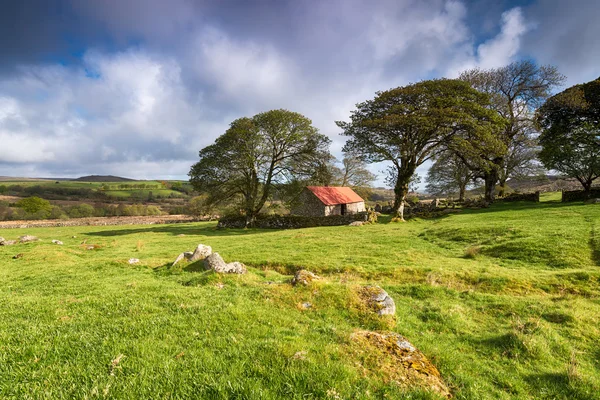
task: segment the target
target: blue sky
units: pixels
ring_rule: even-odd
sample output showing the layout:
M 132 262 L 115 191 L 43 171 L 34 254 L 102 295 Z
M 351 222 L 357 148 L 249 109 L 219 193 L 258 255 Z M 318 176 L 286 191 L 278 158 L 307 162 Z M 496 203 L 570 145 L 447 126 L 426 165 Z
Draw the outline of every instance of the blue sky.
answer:
M 495 68 L 522 58 L 532 58 L 539 63 L 555 65 L 567 78 L 567 85 L 588 81 L 600 76 L 600 24 L 595 23 L 600 11 L 600 2 L 583 0 L 494 1 L 422 0 L 230 1 L 158 0 L 23 0 L 3 4 L 0 22 L 0 175 L 72 177 L 90 174 L 111 174 L 137 178 L 185 178 L 191 164 L 197 160 L 197 152 L 225 131 L 232 119 L 275 108 L 285 108 L 302 113 L 333 140 L 332 150 L 338 158 L 344 141 L 333 121 L 347 118 L 356 103 L 373 97 L 374 92 L 433 77 L 455 77 L 463 70 L 474 67 Z M 374 173 L 383 168 L 373 165 Z

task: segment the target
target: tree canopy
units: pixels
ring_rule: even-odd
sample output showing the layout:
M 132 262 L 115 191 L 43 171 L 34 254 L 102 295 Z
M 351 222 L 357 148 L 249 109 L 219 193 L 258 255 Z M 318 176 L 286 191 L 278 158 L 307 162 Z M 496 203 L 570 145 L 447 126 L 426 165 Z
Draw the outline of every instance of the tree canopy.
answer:
M 403 206 L 408 190 L 409 183 L 417 167 L 432 157 L 457 134 L 463 132 L 478 137 L 490 135 L 502 124 L 501 118 L 489 108 L 489 96 L 472 88 L 468 83 L 459 80 L 439 79 L 426 81 L 377 93 L 374 99 L 357 104 L 357 109 L 350 115 L 350 122 L 337 121 L 337 125 L 343 130 L 343 135 L 349 138 L 344 148 L 345 151 L 354 153 L 367 162 L 390 162 L 396 179 L 394 187 L 395 199 L 393 207 L 399 218 L 403 220 Z
M 536 134 L 534 127 L 534 111 L 551 94 L 552 90 L 564 82 L 564 77 L 552 66 L 539 66 L 529 59 L 512 63 L 504 67 L 486 70 L 476 68 L 462 73 L 460 79 L 470 83 L 474 88 L 490 95 L 490 105 L 506 122 L 503 130 L 497 132 L 496 137 L 488 137 L 485 146 L 478 142 L 472 142 L 470 137 L 454 149 L 463 160 L 485 183 L 485 196 L 487 201 L 493 201 L 495 185 L 500 181 L 504 182 L 533 160 L 535 153 L 532 148 L 534 141 L 532 140 Z
M 594 180 L 600 177 L 600 78 L 593 81 L 571 87 L 548 99 L 538 110 L 536 116 L 536 121 L 542 132 L 540 139 L 541 146 L 540 159 L 547 168 L 559 171 L 578 180 L 587 192 L 589 191 Z
M 209 203 L 239 202 L 250 226 L 272 194 L 275 186 L 312 174 L 321 161 L 330 157 L 328 149 L 329 139 L 312 126 L 311 120 L 298 113 L 280 109 L 260 113 L 251 118 L 244 117 L 233 121 L 227 131 L 216 139 L 215 143 L 201 150 L 199 154 L 200 160 L 192 166 L 189 173 L 190 181 L 196 190 L 208 194 Z
M 464 201 L 467 187 L 476 179 L 474 172 L 470 170 L 464 162 L 451 151 L 445 151 L 436 156 L 435 160 L 428 172 L 426 179 L 426 189 L 428 193 L 437 196 L 450 196 L 458 194 L 459 201 Z

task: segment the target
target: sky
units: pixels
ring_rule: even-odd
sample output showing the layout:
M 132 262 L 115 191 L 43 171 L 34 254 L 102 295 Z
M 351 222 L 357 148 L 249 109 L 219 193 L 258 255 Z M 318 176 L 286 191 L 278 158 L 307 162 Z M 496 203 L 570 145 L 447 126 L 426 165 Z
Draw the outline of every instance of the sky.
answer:
M 281 107 L 304 114 L 332 141 L 331 152 L 340 159 L 344 139 L 334 121 L 347 120 L 356 103 L 373 98 L 376 92 L 431 78 L 454 77 L 467 68 L 496 68 L 522 58 L 556 66 L 567 78 L 565 87 L 600 77 L 600 24 L 596 23 L 600 8 L 598 0 L 392 0 L 263 0 L 259 1 L 147 0 L 0 0 L 0 176 L 43 177 L 75 177 L 92 174 L 108 174 L 143 179 L 186 179 L 191 165 L 198 160 L 198 151 L 224 132 L 234 119 Z M 377 173 L 383 168 L 376 165 L 370 168 Z M 417 171 L 424 176 L 427 164 Z

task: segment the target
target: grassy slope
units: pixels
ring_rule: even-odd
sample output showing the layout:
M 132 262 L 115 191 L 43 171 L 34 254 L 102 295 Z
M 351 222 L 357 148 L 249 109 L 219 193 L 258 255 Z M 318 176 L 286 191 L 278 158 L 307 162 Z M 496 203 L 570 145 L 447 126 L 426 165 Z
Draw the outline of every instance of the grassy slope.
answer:
M 600 206 L 548 202 L 537 205 L 501 203 L 488 210 L 473 210 L 435 220 L 416 220 L 403 224 L 382 223 L 363 227 L 332 227 L 284 231 L 238 230 L 219 231 L 210 223 L 164 226 L 88 227 L 27 230 L 43 239 L 40 243 L 0 248 L 0 398 L 300 398 L 375 398 L 404 396 L 427 399 L 429 395 L 390 383 L 386 371 L 365 372 L 356 362 L 358 356 L 349 338 L 354 329 L 384 329 L 386 324 L 364 314 L 357 305 L 354 287 L 372 281 L 384 287 L 397 302 L 397 321 L 393 329 L 406 336 L 435 362 L 457 398 L 482 399 L 510 398 L 595 399 L 600 391 Z M 196 270 L 195 264 L 178 271 L 166 267 L 180 251 L 192 249 L 198 243 L 209 244 L 227 260 L 240 260 L 253 267 L 246 277 L 220 277 Z M 314 288 L 292 288 L 287 282 L 290 273 L 302 265 L 326 277 Z M 78 246 L 82 240 L 104 246 L 90 252 Z M 9 238 L 25 232 L 0 230 L 0 235 Z M 296 304 L 307 301 L 314 305 L 310 310 L 300 310 Z M 141 258 L 141 265 L 131 266 L 125 261 L 131 257 Z M 51 245 L 50 239 L 63 239 L 65 246 Z M 298 351 L 307 351 L 305 359 L 293 357 Z M 18 251 L 24 255 L 20 260 L 10 259 Z

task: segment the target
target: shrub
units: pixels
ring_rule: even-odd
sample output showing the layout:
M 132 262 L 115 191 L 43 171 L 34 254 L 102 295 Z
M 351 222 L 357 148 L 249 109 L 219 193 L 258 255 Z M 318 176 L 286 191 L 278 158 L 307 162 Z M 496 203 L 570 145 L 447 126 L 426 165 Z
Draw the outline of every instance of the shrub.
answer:
M 90 217 L 94 216 L 95 212 L 95 208 L 88 204 L 78 204 L 80 205 L 73 206 L 68 209 L 68 215 L 72 218 L 79 218 Z
M 45 211 L 49 213 L 52 207 L 49 201 L 33 196 L 34 197 L 29 197 L 18 201 L 16 204 L 17 207 L 20 208 L 26 212 L 34 214 L 36 213 Z

